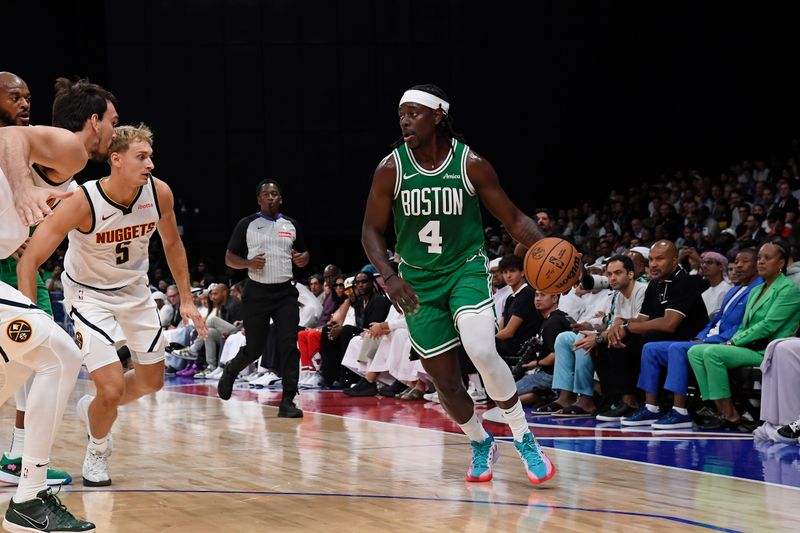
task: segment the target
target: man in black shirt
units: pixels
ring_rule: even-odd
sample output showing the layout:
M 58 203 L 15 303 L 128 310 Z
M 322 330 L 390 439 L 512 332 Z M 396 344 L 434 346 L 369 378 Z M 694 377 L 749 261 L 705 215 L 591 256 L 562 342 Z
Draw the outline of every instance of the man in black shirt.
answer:
M 549 390 L 552 384 L 555 359 L 555 340 L 560 333 L 571 329 L 566 313 L 557 309 L 559 300 L 559 296 L 536 291 L 535 296 L 535 308 L 543 318 L 529 357 L 523 357 L 518 366 L 525 374 L 516 382 L 517 392 L 523 405 L 537 405 L 545 399 L 538 396 L 534 391 L 538 389 L 544 389 Z
M 523 259 L 516 255 L 507 255 L 500 260 L 499 269 L 507 285 L 511 288 L 512 292 L 505 301 L 503 315 L 499 324 L 500 329 L 496 334 L 496 341 L 498 352 L 505 361 L 511 365 L 516 363 L 520 346 L 526 341 L 538 333 L 542 325 L 543 317 L 534 305 L 535 291 L 525 281 L 523 273 Z
M 321 358 L 320 372 L 323 378 L 323 384 L 331 386 L 346 386 L 356 378 L 355 374 L 341 365 L 342 360 L 351 339 L 369 328 L 371 324 L 384 322 L 388 315 L 391 303 L 381 292 L 376 291 L 376 285 L 373 275 L 369 272 L 361 271 L 355 277 L 353 283 L 355 290 L 355 298 L 346 300 L 335 314 L 321 336 L 320 352 Z M 343 326 L 342 323 L 350 306 L 354 308 L 355 318 L 355 326 Z M 355 392 L 364 392 L 365 387 L 372 385 L 368 381 L 361 379 L 356 386 L 360 388 Z
M 708 320 L 708 315 L 698 286 L 688 273 L 679 266 L 678 252 L 673 242 L 661 239 L 651 247 L 649 256 L 650 278 L 640 313 L 636 319 L 611 326 L 608 333 L 609 355 L 603 366 L 598 368 L 604 395 L 609 396 L 622 395 L 622 401 L 612 408 L 598 415 L 596 419 L 604 421 L 617 421 L 632 414 L 639 406 L 636 387 L 641 359 L 641 347 L 644 343 L 659 341 L 687 341 L 693 339 L 704 327 Z

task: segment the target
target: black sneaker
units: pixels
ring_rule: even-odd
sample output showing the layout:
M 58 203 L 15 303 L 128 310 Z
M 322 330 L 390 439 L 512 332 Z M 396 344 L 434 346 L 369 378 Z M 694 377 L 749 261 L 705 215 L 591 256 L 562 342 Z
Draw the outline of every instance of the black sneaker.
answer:
M 725 429 L 729 427 L 729 422 L 723 415 L 719 413 L 715 413 L 707 418 L 705 418 L 697 424 L 700 429 L 711 430 Z
M 366 380 L 367 379 L 363 379 L 352 387 L 343 391 L 347 395 L 351 396 L 358 397 L 374 396 L 378 394 L 377 385 Z
M 596 415 L 596 420 L 606 422 L 619 422 L 622 418 L 631 416 L 637 409 L 623 402 L 620 403 L 620 404 L 606 411 Z
M 402 392 L 406 389 L 406 385 L 397 379 L 392 385 L 381 388 L 378 392 L 379 395 L 389 397 L 393 397 Z
M 287 418 L 303 418 L 303 411 L 294 404 L 292 400 L 282 400 L 279 406 L 278 417 Z
M 800 439 L 800 418 L 798 420 L 782 427 L 777 430 L 778 434 L 785 438 L 792 439 Z
M 228 366 L 227 365 L 223 368 L 223 372 L 218 384 L 218 394 L 221 399 L 226 400 L 230 399 L 235 381 L 236 377 L 235 375 L 231 375 L 228 370 Z
M 12 499 L 6 512 L 3 523 L 3 527 L 6 531 L 17 532 L 92 532 L 96 530 L 93 523 L 76 518 L 70 513 L 51 489 L 47 489 L 39 492 L 34 499 L 16 504 Z
M 712 408 L 708 406 L 704 406 L 696 412 L 695 415 L 698 420 L 715 419 L 719 417 L 719 413 Z

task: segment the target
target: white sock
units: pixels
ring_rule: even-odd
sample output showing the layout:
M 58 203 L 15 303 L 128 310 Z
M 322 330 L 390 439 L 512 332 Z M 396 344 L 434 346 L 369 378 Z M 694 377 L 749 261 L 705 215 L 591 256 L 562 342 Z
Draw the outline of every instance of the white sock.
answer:
M 648 411 L 653 413 L 657 413 L 660 411 L 658 407 L 658 406 L 650 404 L 645 404 Z
M 673 405 L 673 409 L 680 414 L 685 416 L 688 415 L 688 409 L 686 408 L 674 407 Z
M 43 461 L 29 460 L 23 457 L 22 464 L 22 469 L 17 490 L 13 498 L 14 502 L 19 503 L 34 499 L 39 492 L 47 488 L 46 481 L 47 469 L 49 461 Z
M 108 434 L 107 436 L 99 439 L 94 437 L 95 436 L 90 436 L 89 443 L 89 447 L 99 453 L 102 453 L 106 451 L 108 446 Z
M 472 418 L 464 424 L 459 424 L 463 432 L 473 441 L 478 442 L 482 442 L 488 438 L 489 436 L 483 427 L 476 414 L 473 414 Z
M 503 409 L 504 416 L 509 424 L 513 434 L 514 438 L 517 442 L 522 442 L 524 435 L 530 431 L 521 402 L 518 400 L 514 406 L 509 409 Z
M 7 454 L 9 458 L 13 459 L 17 459 L 21 457 L 23 453 L 25 436 L 25 431 L 26 430 L 14 427 L 12 438 L 11 448 Z

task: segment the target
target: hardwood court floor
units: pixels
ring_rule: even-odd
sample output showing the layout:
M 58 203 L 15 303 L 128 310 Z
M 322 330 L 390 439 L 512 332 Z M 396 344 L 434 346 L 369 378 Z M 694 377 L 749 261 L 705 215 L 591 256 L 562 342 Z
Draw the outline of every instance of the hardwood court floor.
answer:
M 439 428 L 451 429 L 435 406 L 383 398 L 350 399 L 336 392 L 303 392 L 298 403 L 307 409 L 303 420 L 276 419 L 278 393 L 237 391 L 231 402 L 217 400 L 214 385 L 169 386 L 157 394 L 122 408 L 114 432 L 114 452 L 109 463 L 114 484 L 106 489 L 88 489 L 81 486 L 80 469 L 85 449 L 85 436 L 73 406 L 82 393 L 94 390 L 91 382 L 79 380 L 52 455 L 53 465 L 68 470 L 76 480 L 61 492 L 62 499 L 76 514 L 96 522 L 99 532 L 339 532 L 436 531 L 459 532 L 535 531 L 792 531 L 800 521 L 800 492 L 795 488 L 548 448 L 547 452 L 558 468 L 556 478 L 537 488 L 528 482 L 511 442 L 502 442 L 493 482 L 468 484 L 463 479 L 471 449 L 463 436 L 436 429 L 413 427 L 407 421 L 440 419 Z M 371 416 L 322 414 L 320 406 L 330 403 L 376 406 Z M 0 408 L 7 435 L 13 422 L 13 407 Z M 14 488 L 0 489 L 0 503 L 4 508 Z

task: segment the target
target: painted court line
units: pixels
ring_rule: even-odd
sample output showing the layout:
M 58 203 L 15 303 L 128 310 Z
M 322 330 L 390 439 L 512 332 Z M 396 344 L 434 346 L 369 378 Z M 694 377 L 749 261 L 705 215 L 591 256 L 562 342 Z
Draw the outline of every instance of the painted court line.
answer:
M 413 501 L 440 503 L 457 503 L 478 504 L 511 507 L 598 513 L 656 519 L 728 533 L 743 533 L 736 530 L 674 516 L 607 509 L 591 508 L 569 506 L 498 501 L 449 498 L 439 498 L 370 494 L 302 492 L 214 490 L 190 489 L 183 490 L 153 489 L 62 489 L 68 493 L 84 493 L 101 492 L 143 494 L 200 494 L 223 495 L 252 495 L 344 498 Z

